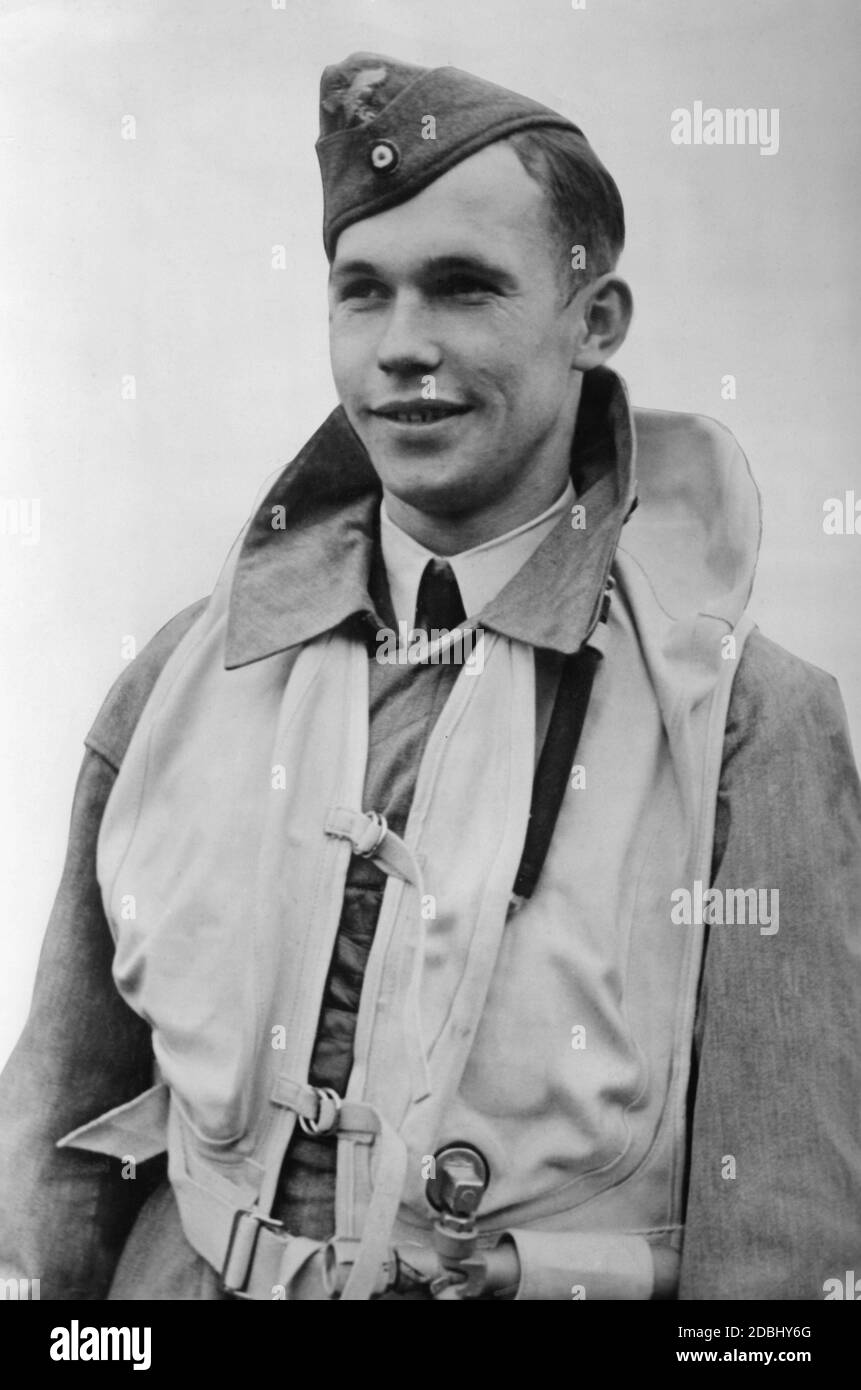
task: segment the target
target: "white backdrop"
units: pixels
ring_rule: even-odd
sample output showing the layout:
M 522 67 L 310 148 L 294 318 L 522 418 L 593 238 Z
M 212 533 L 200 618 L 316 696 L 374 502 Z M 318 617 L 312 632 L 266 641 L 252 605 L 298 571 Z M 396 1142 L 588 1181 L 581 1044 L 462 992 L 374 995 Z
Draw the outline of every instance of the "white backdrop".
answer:
M 766 527 L 753 611 L 768 634 L 837 676 L 861 748 L 861 535 L 824 535 L 823 502 L 855 488 L 861 501 L 857 240 L 861 10 L 850 0 L 590 0 L 576 10 L 570 0 L 258 0 L 39 0 L 0 6 L 0 155 L 2 178 L 0 501 L 40 505 L 38 543 L 16 534 L 8 506 L 0 539 L 3 679 L 0 694 L 0 1063 L 25 1018 L 36 957 L 61 866 L 81 742 L 111 681 L 123 667 L 123 638 L 142 644 L 178 609 L 207 592 L 263 478 L 296 451 L 335 402 L 328 369 L 320 194 L 314 148 L 320 70 L 361 48 L 428 65 L 453 63 L 534 96 L 578 120 L 614 174 L 626 204 L 630 240 L 621 267 L 633 286 L 638 310 L 629 342 L 616 360 L 637 404 L 715 415 L 731 427 L 747 452 L 764 497 Z M 772 157 L 753 147 L 673 145 L 670 113 L 698 101 L 707 106 L 779 109 L 780 144 Z M 737 399 L 721 399 L 721 380 L 735 375 Z M 272 247 L 286 247 L 285 269 L 272 268 Z

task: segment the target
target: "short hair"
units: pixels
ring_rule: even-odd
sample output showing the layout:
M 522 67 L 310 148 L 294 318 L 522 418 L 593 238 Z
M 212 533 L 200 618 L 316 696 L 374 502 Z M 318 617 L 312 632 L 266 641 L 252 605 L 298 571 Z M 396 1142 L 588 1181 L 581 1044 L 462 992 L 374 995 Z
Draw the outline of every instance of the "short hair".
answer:
M 582 285 L 614 268 L 624 246 L 625 226 L 623 203 L 616 183 L 583 136 L 576 132 L 554 127 L 536 127 L 515 133 L 507 139 L 525 170 L 542 188 L 548 200 L 552 235 L 560 244 L 561 281 L 567 301 Z M 585 268 L 572 268 L 572 245 L 585 248 Z

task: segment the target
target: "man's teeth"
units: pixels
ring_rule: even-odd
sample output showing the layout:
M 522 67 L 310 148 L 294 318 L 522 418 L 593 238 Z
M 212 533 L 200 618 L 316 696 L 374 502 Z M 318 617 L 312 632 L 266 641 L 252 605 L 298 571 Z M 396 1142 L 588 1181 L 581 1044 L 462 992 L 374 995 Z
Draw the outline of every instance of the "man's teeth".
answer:
M 390 417 L 400 423 L 429 423 L 443 418 L 447 418 L 457 412 L 446 410 L 429 411 L 413 410 L 412 411 L 396 412 L 391 413 Z

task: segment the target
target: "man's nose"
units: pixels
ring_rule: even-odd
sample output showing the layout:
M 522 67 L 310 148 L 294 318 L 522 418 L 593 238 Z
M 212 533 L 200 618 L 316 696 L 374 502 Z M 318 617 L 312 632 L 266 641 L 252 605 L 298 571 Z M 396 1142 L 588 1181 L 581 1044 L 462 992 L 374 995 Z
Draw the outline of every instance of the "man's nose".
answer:
M 392 301 L 377 349 L 378 366 L 385 372 L 403 375 L 418 371 L 433 371 L 439 366 L 441 358 L 440 346 L 433 331 L 432 315 L 417 295 L 399 295 Z

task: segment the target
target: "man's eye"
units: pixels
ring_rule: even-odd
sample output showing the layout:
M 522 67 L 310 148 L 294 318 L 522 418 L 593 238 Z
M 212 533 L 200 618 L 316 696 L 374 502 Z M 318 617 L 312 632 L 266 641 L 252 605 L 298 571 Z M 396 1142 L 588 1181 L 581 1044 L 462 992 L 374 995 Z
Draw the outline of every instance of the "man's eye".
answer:
M 466 298 L 485 297 L 492 292 L 492 287 L 488 282 L 469 274 L 452 274 L 439 278 L 436 282 L 434 288 L 436 293 L 443 296 Z
M 385 291 L 379 282 L 366 279 L 348 282 L 341 291 L 340 296 L 341 300 L 371 300 L 381 297 Z

